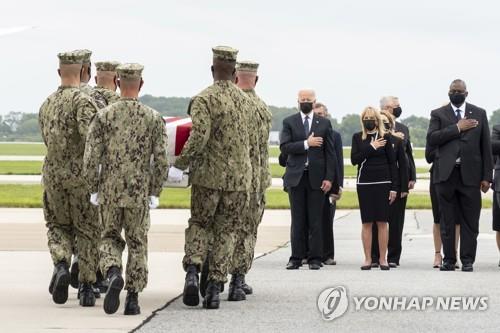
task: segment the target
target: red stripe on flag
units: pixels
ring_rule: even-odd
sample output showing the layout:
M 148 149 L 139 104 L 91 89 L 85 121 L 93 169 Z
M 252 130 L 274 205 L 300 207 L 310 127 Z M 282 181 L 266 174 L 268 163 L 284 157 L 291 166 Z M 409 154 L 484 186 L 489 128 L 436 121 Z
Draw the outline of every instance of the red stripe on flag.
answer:
M 177 126 L 176 134 L 175 149 L 175 156 L 181 155 L 180 154 L 185 144 L 189 137 L 190 132 L 192 127 L 192 122 L 185 124 Z

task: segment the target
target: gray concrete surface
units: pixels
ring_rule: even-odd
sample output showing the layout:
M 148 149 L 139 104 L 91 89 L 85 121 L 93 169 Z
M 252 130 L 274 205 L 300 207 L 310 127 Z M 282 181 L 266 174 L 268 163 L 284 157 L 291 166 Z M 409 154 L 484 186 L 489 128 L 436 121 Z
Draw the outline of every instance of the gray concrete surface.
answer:
M 285 265 L 290 254 L 290 247 L 285 247 L 257 260 L 246 280 L 254 287 L 255 293 L 243 302 L 227 302 L 227 292 L 222 295 L 221 309 L 209 311 L 200 307 L 187 308 L 179 298 L 147 321 L 137 332 L 272 332 L 500 332 L 500 269 L 498 265 L 499 256 L 491 226 L 491 214 L 489 210 L 483 210 L 481 218 L 478 252 L 474 273 L 440 271 L 432 268 L 434 253 L 432 238 L 432 220 L 430 211 L 407 211 L 403 255 L 400 267 L 389 271 L 374 270 L 362 272 L 359 267 L 362 262 L 362 251 L 360 237 L 360 220 L 358 212 L 352 211 L 335 222 L 336 259 L 339 265 L 325 267 L 319 271 L 311 271 L 304 267 L 297 271 L 286 271 Z M 488 307 L 487 311 L 448 311 L 429 309 L 422 311 L 378 311 L 356 310 L 352 300 L 352 296 L 488 296 Z M 344 315 L 331 321 L 324 321 L 317 308 L 317 297 L 327 287 L 344 286 L 348 289 L 349 307 Z

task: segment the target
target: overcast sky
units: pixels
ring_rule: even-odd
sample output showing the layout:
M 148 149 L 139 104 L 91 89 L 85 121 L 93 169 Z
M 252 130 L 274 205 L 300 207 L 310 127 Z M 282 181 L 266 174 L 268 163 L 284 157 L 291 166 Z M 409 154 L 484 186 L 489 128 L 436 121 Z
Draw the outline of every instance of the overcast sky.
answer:
M 348 113 L 359 113 L 366 105 L 377 105 L 382 95 L 399 95 L 403 108 L 403 117 L 411 115 L 428 116 L 430 111 L 446 102 L 449 83 L 456 78 L 463 78 L 468 84 L 470 102 L 485 108 L 489 112 L 500 107 L 500 3 L 496 1 L 421 0 L 417 1 L 386 0 L 330 1 L 289 1 L 253 0 L 170 1 L 92 0 L 79 1 L 35 0 L 18 0 L 0 2 L 0 54 L 2 79 L 0 83 L 0 115 L 10 111 L 37 112 L 41 103 L 58 85 L 56 53 L 84 47 L 93 50 L 92 61 L 117 60 L 123 62 L 138 62 L 145 65 L 143 93 L 159 96 L 192 96 L 211 83 L 211 46 L 230 45 L 240 50 L 239 60 L 257 60 L 261 65 L 258 92 L 268 104 L 280 106 L 295 106 L 297 89 L 309 86 L 317 91 L 318 100 L 327 104 L 334 117 L 339 118 Z M 5 34 L 25 26 L 32 26 L 36 28 Z

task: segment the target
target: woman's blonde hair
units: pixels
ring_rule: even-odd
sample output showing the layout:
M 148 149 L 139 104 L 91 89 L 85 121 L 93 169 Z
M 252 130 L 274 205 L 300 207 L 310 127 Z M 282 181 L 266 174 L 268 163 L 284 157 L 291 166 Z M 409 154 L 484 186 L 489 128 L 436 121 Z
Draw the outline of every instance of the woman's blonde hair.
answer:
M 385 116 L 389 121 L 391 125 L 391 129 L 389 131 L 391 135 L 400 138 L 398 139 L 402 139 L 404 138 L 404 134 L 400 132 L 396 132 L 395 129 L 396 122 L 395 121 L 395 117 L 389 112 L 385 110 L 381 110 L 383 111 L 380 111 L 381 115 Z
M 383 137 L 385 134 L 385 129 L 378 110 L 376 108 L 369 106 L 364 109 L 360 116 L 360 121 L 362 129 L 362 138 L 364 141 L 367 137 L 367 131 L 363 123 L 363 118 L 368 115 L 373 115 L 375 119 L 376 125 L 376 127 L 378 122 L 378 126 L 377 130 L 379 135 L 379 137 Z

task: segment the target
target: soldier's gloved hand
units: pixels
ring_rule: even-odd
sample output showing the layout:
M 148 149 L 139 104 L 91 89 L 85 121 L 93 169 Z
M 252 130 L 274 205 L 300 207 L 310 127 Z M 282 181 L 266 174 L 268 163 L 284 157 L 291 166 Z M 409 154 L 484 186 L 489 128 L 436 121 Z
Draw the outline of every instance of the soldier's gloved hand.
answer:
M 92 193 L 90 197 L 90 201 L 92 205 L 97 206 L 99 205 L 98 194 L 98 192 L 94 193 Z
M 154 196 L 150 196 L 149 199 L 149 208 L 152 209 L 156 209 L 159 205 L 159 197 Z
M 171 166 L 168 173 L 168 181 L 171 182 L 175 183 L 179 183 L 182 181 L 183 175 L 183 170 L 181 170 L 173 166 Z

